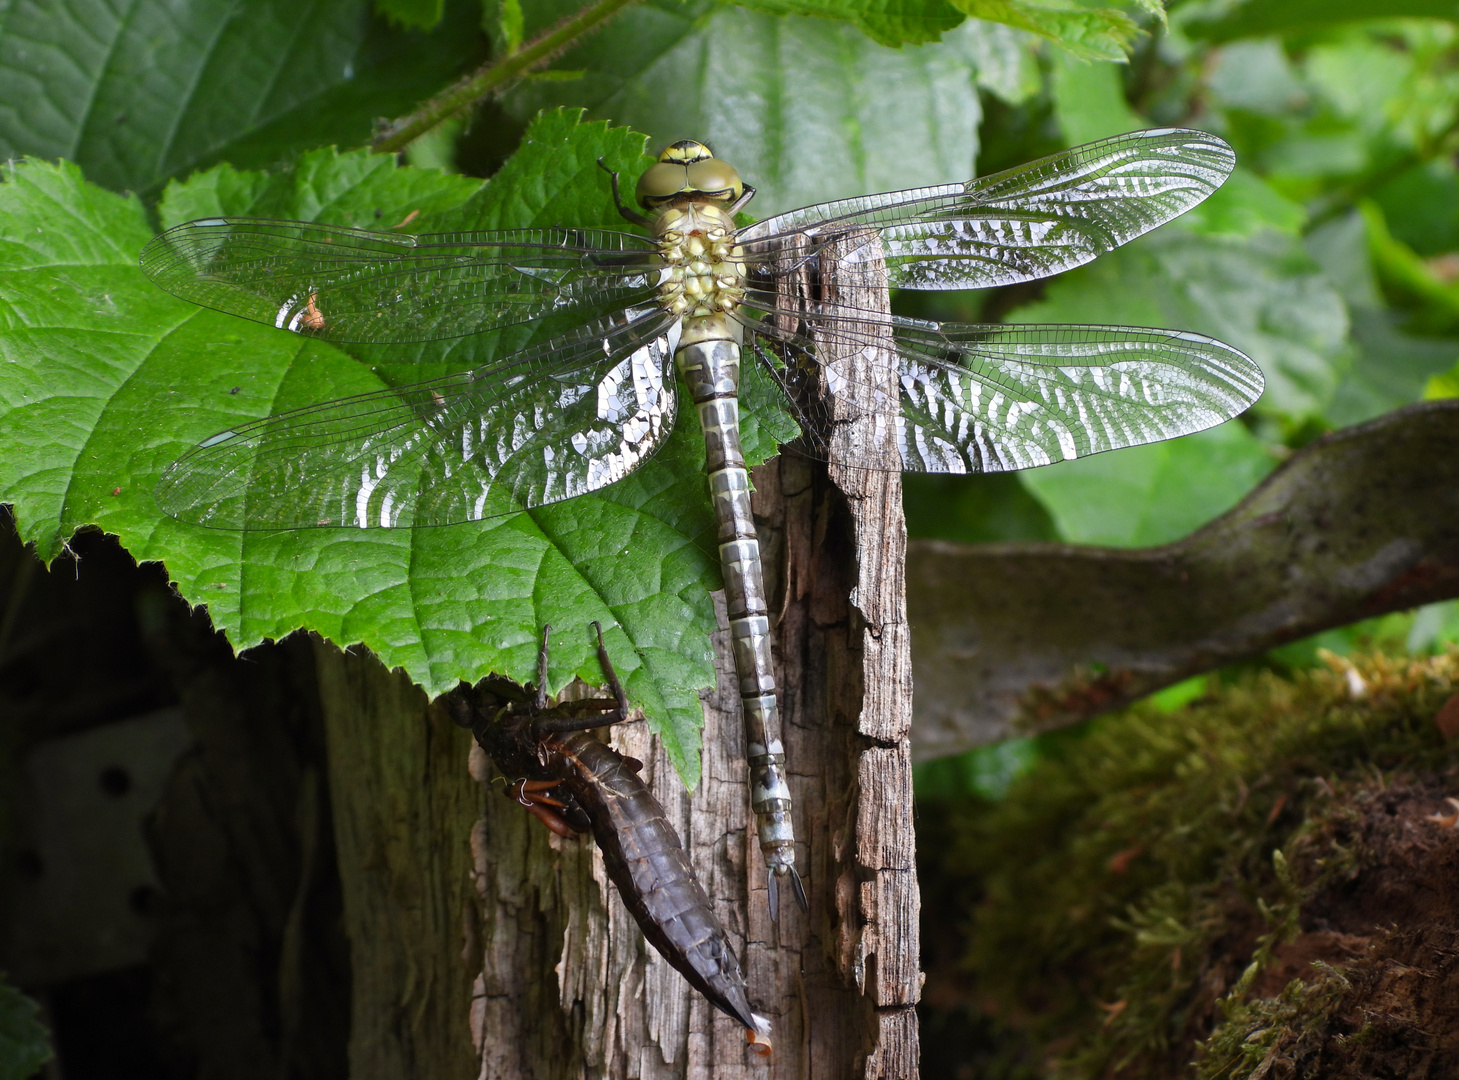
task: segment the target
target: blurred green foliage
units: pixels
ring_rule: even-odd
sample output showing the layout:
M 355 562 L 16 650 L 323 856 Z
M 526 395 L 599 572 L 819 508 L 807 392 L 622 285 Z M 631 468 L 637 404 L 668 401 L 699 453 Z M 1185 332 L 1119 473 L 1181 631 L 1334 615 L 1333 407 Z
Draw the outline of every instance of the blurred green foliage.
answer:
M 1043 58 L 1041 90 L 1021 102 L 985 109 L 980 160 L 994 163 L 1143 126 L 1177 122 L 1222 134 L 1238 150 L 1238 170 L 1220 194 L 1177 223 L 1032 291 L 1024 285 L 973 300 L 936 298 L 918 303 L 917 315 L 951 319 L 980 309 L 1016 321 L 1087 321 L 1174 326 L 1219 336 L 1250 353 L 1268 375 L 1268 392 L 1244 422 L 1157 446 L 1141 447 L 1019 474 L 1019 485 L 1043 507 L 1061 540 L 1112 545 L 1152 545 L 1174 540 L 1229 508 L 1288 453 L 1320 434 L 1444 392 L 1459 357 L 1455 279 L 1459 277 L 1459 41 L 1449 20 L 1302 23 L 1289 37 L 1242 38 L 1217 47 L 1185 32 L 1233 6 L 1196 2 L 1175 6 L 1169 31 L 1144 38 L 1127 67 L 1084 63 L 1053 51 Z M 921 476 L 907 479 L 913 532 L 951 539 L 945 523 L 963 516 L 943 504 L 935 523 L 919 513 Z M 1002 536 L 983 525 L 965 540 L 1026 539 L 1028 513 L 1001 513 L 989 507 L 981 518 L 1012 523 Z M 975 489 L 968 498 L 987 504 L 986 489 Z M 1001 497 L 1016 507 L 1020 494 L 1007 489 Z
M 1092 321 L 1175 326 L 1212 334 L 1247 350 L 1268 375 L 1268 391 L 1248 416 L 1210 432 L 1016 474 L 1014 481 L 994 486 L 988 477 L 954 488 L 938 478 L 906 476 L 908 524 L 914 536 L 975 542 L 1050 539 L 1115 546 L 1147 546 L 1173 541 L 1230 508 L 1285 456 L 1320 435 L 1426 398 L 1459 395 L 1459 28 L 1448 18 L 1372 18 L 1399 9 L 1387 4 L 1241 4 L 1198 0 L 1172 6 L 1168 33 L 1151 26 L 1126 66 L 1081 63 L 1054 50 L 1040 55 L 1041 87 L 1021 101 L 984 104 L 980 172 L 1063 146 L 1139 127 L 1178 123 L 1219 133 L 1238 151 L 1238 169 L 1219 194 L 1176 223 L 1035 289 L 1023 285 L 986 296 L 917 298 L 917 316 L 964 319 L 991 314 L 1013 321 Z M 1264 663 L 1278 671 L 1312 665 L 1320 648 L 1344 655 L 1368 646 L 1430 653 L 1459 638 L 1459 604 L 1450 602 L 1333 631 L 1275 650 Z M 997 748 L 975 752 L 962 761 L 918 766 L 918 793 L 985 792 L 984 776 L 1007 756 Z M 1172 703 L 1200 691 L 1204 677 L 1157 696 Z M 1239 31 L 1260 21 L 1262 37 Z
M 52 1055 L 48 1032 L 38 1018 L 38 1006 L 36 1002 L 10 985 L 0 975 L 0 1080 L 28 1080 Z

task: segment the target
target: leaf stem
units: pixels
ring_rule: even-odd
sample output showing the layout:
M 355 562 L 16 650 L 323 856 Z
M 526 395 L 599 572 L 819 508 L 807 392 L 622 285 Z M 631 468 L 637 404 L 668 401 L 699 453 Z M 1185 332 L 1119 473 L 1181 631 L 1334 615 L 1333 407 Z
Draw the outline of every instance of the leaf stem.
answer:
M 387 123 L 371 140 L 371 148 L 377 152 L 396 152 L 445 120 L 463 111 L 487 95 L 500 92 L 532 68 L 548 62 L 580 36 L 592 30 L 637 0 L 598 0 L 508 56 L 482 66 L 442 93 L 424 103 L 409 115 Z

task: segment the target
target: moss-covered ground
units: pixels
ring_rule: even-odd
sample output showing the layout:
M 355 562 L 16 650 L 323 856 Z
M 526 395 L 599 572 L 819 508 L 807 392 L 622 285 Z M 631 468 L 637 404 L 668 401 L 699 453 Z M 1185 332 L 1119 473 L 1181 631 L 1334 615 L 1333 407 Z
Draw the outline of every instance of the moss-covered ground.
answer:
M 919 809 L 926 987 L 923 1076 L 987 1080 L 1106 1078 L 1245 1080 L 1264 1078 L 1459 1077 L 1459 826 L 1459 664 L 1459 652 L 1425 659 L 1329 658 L 1326 667 L 1285 677 L 1255 673 L 1171 712 L 1142 704 L 1060 740 L 997 802 L 924 803 Z

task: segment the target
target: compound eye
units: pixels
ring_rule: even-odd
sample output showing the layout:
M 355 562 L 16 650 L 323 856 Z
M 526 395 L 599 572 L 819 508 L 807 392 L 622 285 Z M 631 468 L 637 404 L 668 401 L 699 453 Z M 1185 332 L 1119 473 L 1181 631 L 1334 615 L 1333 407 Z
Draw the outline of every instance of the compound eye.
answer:
M 640 205 L 647 207 L 656 202 L 665 200 L 685 190 L 688 183 L 685 167 L 681 164 L 661 162 L 652 166 L 641 175 L 636 188 L 636 199 Z
M 691 163 L 687 168 L 689 184 L 692 190 L 707 194 L 728 193 L 730 200 L 738 199 L 743 191 L 743 184 L 735 168 L 723 160 L 712 158 L 707 158 Z

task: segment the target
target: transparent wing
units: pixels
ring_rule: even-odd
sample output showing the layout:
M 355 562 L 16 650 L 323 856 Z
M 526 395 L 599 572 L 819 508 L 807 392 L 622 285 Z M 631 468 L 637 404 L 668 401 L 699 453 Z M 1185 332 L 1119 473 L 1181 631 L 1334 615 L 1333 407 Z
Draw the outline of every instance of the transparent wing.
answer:
M 939 324 L 892 317 L 898 401 L 883 400 L 897 422 L 900 458 L 885 467 L 909 472 L 982 473 L 1012 471 L 1170 438 L 1209 428 L 1241 413 L 1259 397 L 1265 383 L 1259 368 L 1245 355 L 1216 339 L 1180 331 L 1115 326 L 1063 325 Z M 775 373 L 795 403 L 806 435 L 796 448 L 816 457 L 828 457 L 819 391 L 805 388 L 823 386 L 833 394 L 850 374 L 814 355 L 804 332 L 776 333 L 766 321 L 753 326 L 784 360 Z M 852 312 L 843 310 L 819 320 L 814 332 L 821 341 L 860 348 L 872 343 Z
M 449 524 L 501 515 L 566 499 L 604 487 L 634 471 L 662 445 L 673 426 L 676 405 L 673 359 L 680 328 L 676 318 L 653 309 L 596 325 L 522 353 L 505 364 L 406 387 L 347 398 L 274 415 L 212 436 L 170 465 L 159 482 L 156 500 L 166 513 L 187 522 L 216 528 L 262 530 L 327 526 L 400 527 Z
M 1259 398 L 1265 383 L 1259 368 L 1247 356 L 1217 340 L 1193 333 L 1157 329 L 1079 325 L 930 325 L 897 319 L 893 330 L 898 350 L 902 469 L 923 472 L 1004 472 L 1175 437 L 1210 428 L 1241 413 Z
M 258 322 L 333 341 L 369 343 L 407 343 L 450 338 L 529 321 L 544 314 L 583 311 L 587 319 L 651 299 L 656 275 L 652 243 L 645 238 L 607 230 L 544 229 L 404 235 L 299 222 L 217 217 L 186 223 L 157 236 L 141 251 L 140 269 L 160 287 L 182 299 Z
M 767 219 L 739 233 L 751 262 L 763 276 L 784 273 L 814 257 L 825 235 L 861 228 L 877 228 L 882 238 L 891 287 L 923 289 L 983 288 L 1045 277 L 1083 264 L 1180 215 L 1209 196 L 1227 178 L 1234 164 L 1234 151 L 1220 138 L 1191 129 L 1163 129 L 1126 134 L 1078 147 L 992 176 L 958 184 L 873 195 L 816 205 Z

